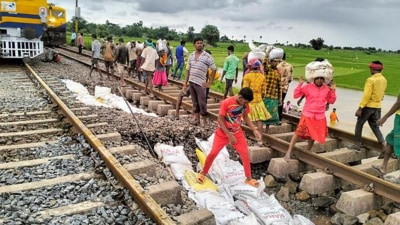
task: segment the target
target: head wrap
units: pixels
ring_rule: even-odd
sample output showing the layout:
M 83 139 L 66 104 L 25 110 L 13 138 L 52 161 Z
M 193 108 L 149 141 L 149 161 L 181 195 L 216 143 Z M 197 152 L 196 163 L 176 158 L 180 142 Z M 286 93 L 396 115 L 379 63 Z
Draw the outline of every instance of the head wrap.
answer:
M 333 78 L 333 74 L 334 70 L 333 66 L 330 64 L 328 60 L 323 60 L 325 61 L 313 61 L 306 65 L 305 70 L 305 76 L 308 82 L 314 82 L 314 79 L 318 77 L 323 77 L 326 84 L 329 84 Z
M 277 59 L 282 60 L 284 52 L 283 49 L 279 48 L 273 48 L 269 53 L 268 57 L 270 61 L 271 60 Z
M 255 69 L 261 73 L 264 74 L 264 72 L 262 64 L 260 60 L 255 58 L 251 59 L 248 63 L 248 67 L 247 65 L 248 69 L 247 68 L 246 73 L 250 72 L 250 71 Z
M 155 47 L 151 40 L 146 40 L 145 42 L 146 46 L 150 46 L 155 49 Z
M 373 62 L 369 64 L 369 68 L 371 69 L 380 71 L 384 68 L 382 64 L 374 63 Z

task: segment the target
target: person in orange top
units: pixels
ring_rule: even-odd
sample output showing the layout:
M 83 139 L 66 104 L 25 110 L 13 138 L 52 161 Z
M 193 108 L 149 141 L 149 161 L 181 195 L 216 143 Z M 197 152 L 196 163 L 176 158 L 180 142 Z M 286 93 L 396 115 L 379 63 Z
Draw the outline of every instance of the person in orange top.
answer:
M 332 124 L 336 124 L 334 123 L 339 122 L 339 120 L 336 113 L 336 108 L 333 108 L 332 112 L 330 114 L 330 123 Z
M 247 87 L 241 89 L 238 94 L 238 95 L 227 98 L 221 102 L 221 105 L 218 118 L 218 128 L 216 130 L 212 148 L 205 161 L 203 169 L 196 177 L 196 181 L 201 184 L 203 183 L 208 172 L 214 160 L 225 145 L 230 144 L 234 147 L 239 154 L 241 158 L 246 178 L 244 182 L 245 183 L 254 187 L 259 187 L 259 182 L 252 178 L 251 169 L 246 138 L 241 127 L 242 118 L 250 128 L 258 141 L 261 141 L 261 135 L 253 124 L 248 115 L 250 111 L 249 103 L 253 100 L 253 91 Z

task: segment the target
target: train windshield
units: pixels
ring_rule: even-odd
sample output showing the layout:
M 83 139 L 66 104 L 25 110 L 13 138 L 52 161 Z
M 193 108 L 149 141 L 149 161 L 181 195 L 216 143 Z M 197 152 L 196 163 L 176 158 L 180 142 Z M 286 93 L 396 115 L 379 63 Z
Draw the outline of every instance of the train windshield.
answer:
M 56 10 L 53 9 L 52 11 L 52 15 L 57 18 L 64 18 L 65 14 L 65 12 L 64 11 Z

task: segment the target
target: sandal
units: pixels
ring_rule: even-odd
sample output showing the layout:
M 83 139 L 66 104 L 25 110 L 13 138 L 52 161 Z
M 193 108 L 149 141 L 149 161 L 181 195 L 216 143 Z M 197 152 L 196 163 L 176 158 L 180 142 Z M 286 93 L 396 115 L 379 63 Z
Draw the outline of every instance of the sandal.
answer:
M 247 179 L 246 178 L 245 183 L 256 188 L 258 188 L 260 185 L 258 181 L 254 179 Z
M 203 173 L 198 173 L 196 176 L 196 182 L 200 184 L 203 184 L 205 180 L 205 175 L 201 174 Z

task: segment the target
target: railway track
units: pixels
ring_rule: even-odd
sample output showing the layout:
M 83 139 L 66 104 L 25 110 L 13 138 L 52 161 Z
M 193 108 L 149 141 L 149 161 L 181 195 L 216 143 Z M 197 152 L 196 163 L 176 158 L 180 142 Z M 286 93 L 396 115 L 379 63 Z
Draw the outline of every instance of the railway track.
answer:
M 253 164 L 266 160 L 270 161 L 268 171 L 276 177 L 282 178 L 292 173 L 302 173 L 316 170 L 317 174 L 323 172 L 329 176 L 332 176 L 334 181 L 342 184 L 340 185 L 352 185 L 352 191 L 358 188 L 367 190 L 382 199 L 379 202 L 391 201 L 400 202 L 398 195 L 400 189 L 398 184 L 392 183 L 378 177 L 376 172 L 371 167 L 372 164 L 377 164 L 376 157 L 378 154 L 379 146 L 376 141 L 364 138 L 363 142 L 369 147 L 358 154 L 344 147 L 353 140 L 353 134 L 348 133 L 332 128 L 328 131 L 332 137 L 327 140 L 327 144 L 323 145 L 316 144 L 312 151 L 313 153 L 303 150 L 302 143 L 297 143 L 295 151 L 295 155 L 298 160 L 294 160 L 294 170 L 277 171 L 277 169 L 282 163 L 276 158 L 286 152 L 293 128 L 299 118 L 289 115 L 285 115 L 283 119 L 287 122 L 283 126 L 272 128 L 270 134 L 263 134 L 263 139 L 271 144 L 271 148 L 252 148 L 253 155 L 251 156 Z M 146 96 L 142 96 L 139 91 L 143 89 L 144 85 L 136 80 L 131 78 L 127 80 L 129 88 L 124 88 L 124 93 L 127 99 L 144 106 L 162 116 L 168 115 L 173 107 L 167 104 L 175 104 L 177 96 L 181 87 L 181 83 L 171 80 L 169 81 L 171 85 L 162 92 L 155 91 L 156 99 L 151 99 Z M 210 111 L 210 119 L 216 119 L 219 107 L 218 103 L 222 96 L 217 93 L 211 92 Z M 182 107 L 185 111 L 191 111 L 191 102 L 185 98 Z M 389 167 L 393 170 L 398 169 L 398 161 L 390 160 Z M 64 49 L 59 51 L 64 55 L 75 59 L 76 56 Z M 90 61 L 83 54 L 81 63 L 89 65 Z M 332 190 L 338 187 L 332 184 Z M 313 188 L 319 184 L 309 185 Z M 368 161 L 365 163 L 359 164 L 362 161 Z
M 0 179 L 1 206 L 0 224 L 140 224 L 176 224 L 155 200 L 171 204 L 180 200 L 180 190 L 170 188 L 175 184 L 163 185 L 158 182 L 149 183 L 146 190 L 134 179 L 132 175 L 146 174 L 150 178 L 157 166 L 154 162 L 148 161 L 154 167 L 147 173 L 142 172 L 145 168 L 134 166 L 134 160 L 126 155 L 142 149 L 137 146 L 120 144 L 120 135 L 107 128 L 107 124 L 99 121 L 91 109 L 76 101 L 72 94 L 59 79 L 43 70 L 38 75 L 28 64 L 26 69 L 16 66 L 1 65 L 0 70 L 2 79 L 1 86 L 0 140 L 1 144 Z M 169 192 L 169 199 L 162 196 Z M 147 157 L 143 155 L 139 160 L 143 160 Z M 152 157 L 149 153 L 148 158 Z

